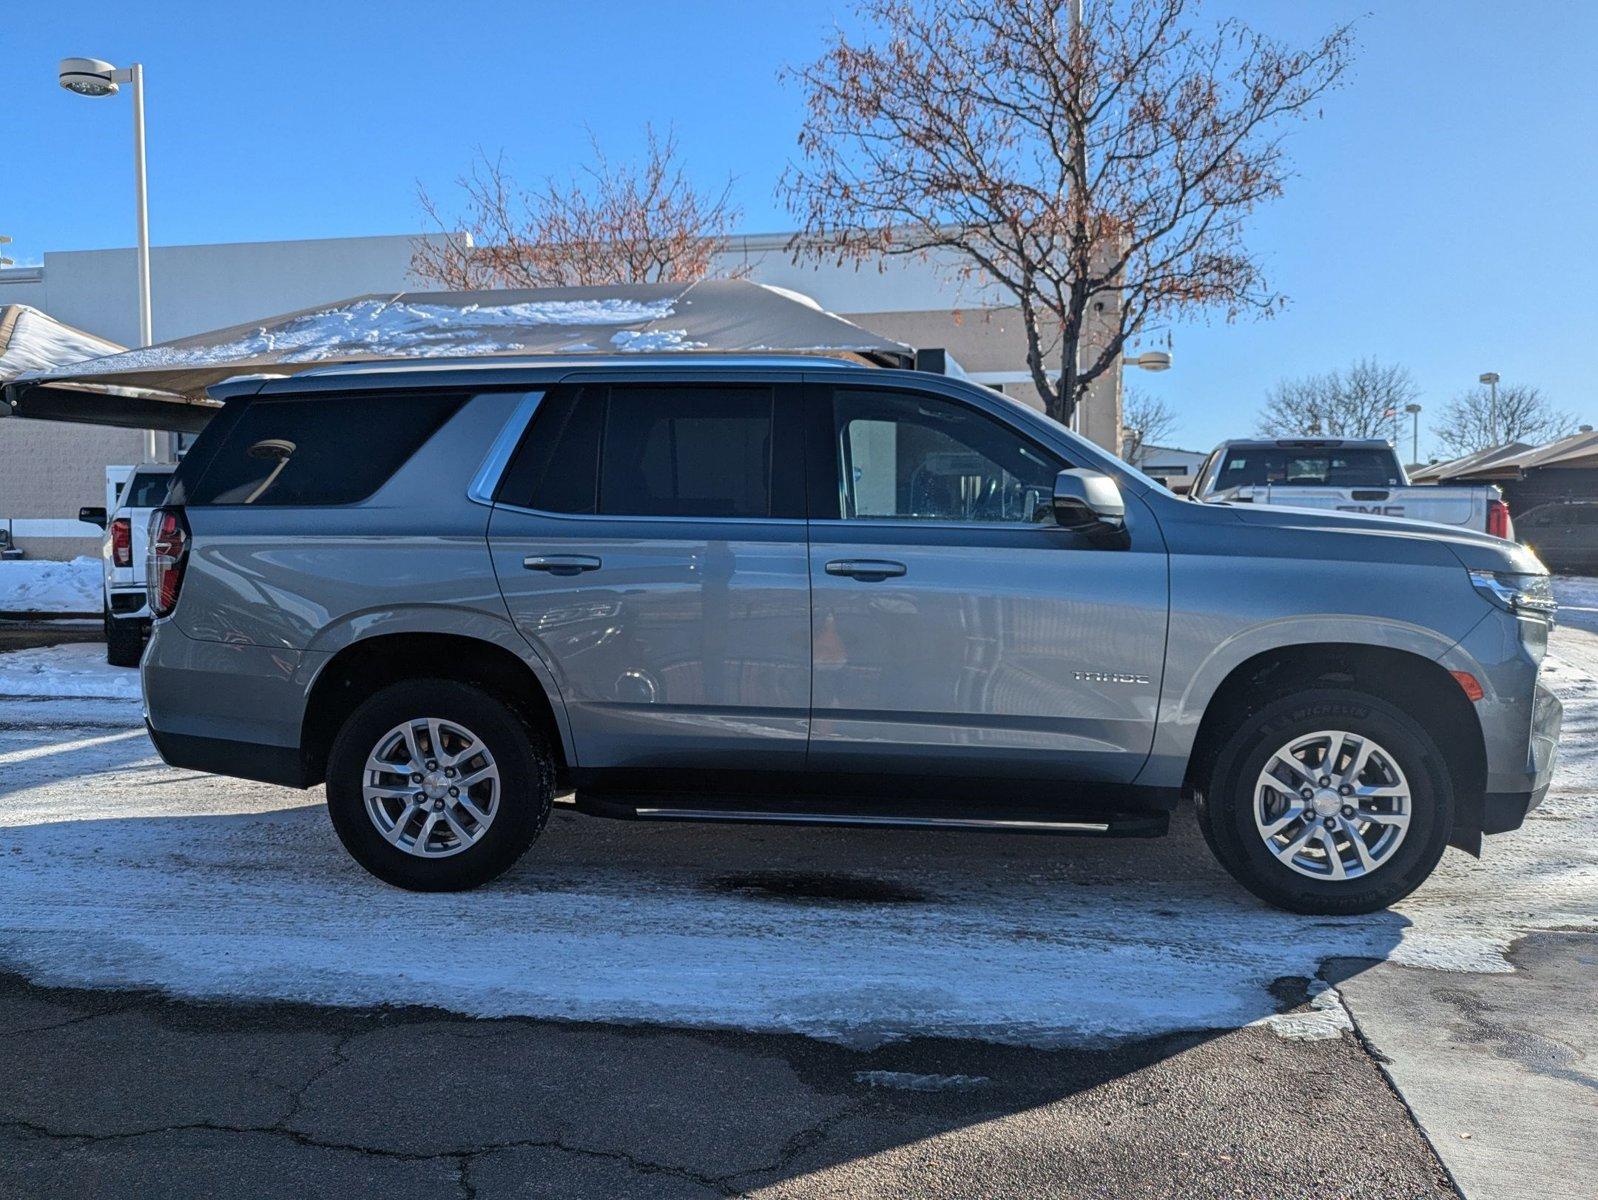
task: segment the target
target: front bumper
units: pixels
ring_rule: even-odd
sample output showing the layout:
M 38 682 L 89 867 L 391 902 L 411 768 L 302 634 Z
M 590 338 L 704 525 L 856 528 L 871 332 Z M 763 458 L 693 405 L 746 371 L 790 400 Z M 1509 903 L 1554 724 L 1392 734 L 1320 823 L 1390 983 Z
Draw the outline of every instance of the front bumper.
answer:
M 1556 695 L 1539 678 L 1534 695 L 1526 769 L 1531 785 L 1525 791 L 1491 792 L 1485 796 L 1481 833 L 1488 834 L 1507 832 L 1520 827 L 1529 813 L 1542 802 L 1550 786 L 1557 759 L 1558 743 L 1562 727 L 1563 705 Z

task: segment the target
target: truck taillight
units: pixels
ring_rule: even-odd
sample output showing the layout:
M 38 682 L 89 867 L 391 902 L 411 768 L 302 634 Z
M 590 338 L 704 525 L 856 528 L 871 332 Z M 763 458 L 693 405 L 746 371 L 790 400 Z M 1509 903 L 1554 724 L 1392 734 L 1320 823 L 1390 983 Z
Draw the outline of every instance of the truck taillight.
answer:
M 1487 532 L 1491 535 L 1506 539 L 1512 537 L 1512 530 L 1509 507 L 1503 499 L 1489 499 L 1487 514 Z
M 157 508 L 151 515 L 147 579 L 148 602 L 154 617 L 163 617 L 170 614 L 175 607 L 185 570 L 190 538 L 185 516 L 181 508 Z
M 127 568 L 132 566 L 131 522 L 129 518 L 119 517 L 112 521 L 108 529 L 108 538 L 110 547 L 112 566 L 119 568 Z

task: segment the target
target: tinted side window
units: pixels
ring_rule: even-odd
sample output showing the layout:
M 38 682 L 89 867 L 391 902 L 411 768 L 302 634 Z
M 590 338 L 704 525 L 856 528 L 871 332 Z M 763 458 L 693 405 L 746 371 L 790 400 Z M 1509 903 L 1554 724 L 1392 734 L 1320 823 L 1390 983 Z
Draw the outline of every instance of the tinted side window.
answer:
M 541 400 L 529 432 L 508 467 L 496 493 L 496 499 L 509 504 L 560 513 L 592 514 L 596 511 L 599 451 L 608 387 L 555 387 Z
M 608 515 L 732 517 L 767 517 L 771 515 L 773 396 L 771 388 L 614 387 L 611 392 L 601 452 L 599 512 Z
M 251 401 L 234 420 L 195 480 L 185 479 L 184 500 L 191 505 L 243 504 L 266 506 L 351 504 L 372 494 L 460 407 L 460 396 L 383 394 L 377 395 Z
M 541 403 L 531 429 L 508 468 L 495 497 L 502 502 L 552 512 L 623 517 L 754 518 L 803 516 L 802 433 L 797 402 L 768 385 L 599 385 L 554 389 Z
M 892 392 L 841 390 L 834 395 L 835 449 L 841 516 L 845 519 L 904 519 L 967 522 L 1037 523 L 1051 521 L 1051 501 L 1056 474 L 1067 464 L 1006 425 L 971 408 L 936 397 Z

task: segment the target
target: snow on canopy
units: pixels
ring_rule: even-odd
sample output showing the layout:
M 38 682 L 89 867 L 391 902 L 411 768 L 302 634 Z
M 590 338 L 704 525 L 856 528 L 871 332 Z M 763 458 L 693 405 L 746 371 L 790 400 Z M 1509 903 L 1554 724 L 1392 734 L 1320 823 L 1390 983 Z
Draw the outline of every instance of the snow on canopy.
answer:
M 693 283 L 616 285 L 599 287 L 368 295 L 100 358 L 87 363 L 36 371 L 7 388 L 6 396 L 19 415 L 47 415 L 71 421 L 69 396 L 132 388 L 147 402 L 140 420 L 153 420 L 151 405 L 158 401 L 205 405 L 206 388 L 228 378 L 256 373 L 291 374 L 318 366 L 379 360 L 652 353 L 797 353 L 841 355 L 881 366 L 909 366 L 914 359 L 911 348 L 861 328 L 795 293 L 744 281 L 711 280 Z
M 121 352 L 125 347 L 67 325 L 28 305 L 14 304 L 0 307 L 0 384 L 27 373 L 45 371 Z

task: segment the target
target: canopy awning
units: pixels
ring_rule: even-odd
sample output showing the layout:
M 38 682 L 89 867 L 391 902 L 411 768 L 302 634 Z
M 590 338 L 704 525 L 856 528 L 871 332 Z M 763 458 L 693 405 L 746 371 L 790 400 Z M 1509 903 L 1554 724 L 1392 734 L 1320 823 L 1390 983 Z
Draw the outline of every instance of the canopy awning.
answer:
M 14 415 L 185 431 L 203 426 L 215 409 L 206 389 L 228 378 L 255 374 L 289 375 L 317 367 L 398 359 L 610 355 L 640 353 L 707 353 L 820 354 L 844 356 L 878 366 L 912 366 L 912 348 L 869 332 L 793 292 L 743 281 L 712 280 L 693 283 L 616 285 L 600 287 L 370 295 L 60 367 L 37 369 L 4 386 L 5 399 Z
M 1511 477 L 1516 473 L 1512 467 L 1505 468 L 1506 463 L 1532 448 L 1529 444 L 1517 441 L 1491 447 L 1439 464 L 1433 464 L 1421 471 L 1411 473 L 1410 477 L 1413 482 L 1445 481 L 1472 477 L 1491 478 L 1500 476 Z
M 1519 472 L 1535 468 L 1553 468 L 1574 469 L 1598 467 L 1598 433 L 1589 429 L 1524 452 L 1505 464 L 1514 466 Z
M 124 347 L 66 324 L 31 306 L 15 304 L 0 306 L 0 385 L 29 372 L 42 372 L 123 351 Z

